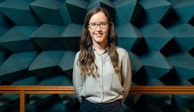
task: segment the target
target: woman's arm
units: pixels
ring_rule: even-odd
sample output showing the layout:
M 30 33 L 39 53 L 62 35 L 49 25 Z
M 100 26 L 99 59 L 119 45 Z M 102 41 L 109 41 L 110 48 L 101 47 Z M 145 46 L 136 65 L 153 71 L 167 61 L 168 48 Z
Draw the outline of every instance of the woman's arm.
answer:
M 128 53 L 126 51 L 124 55 L 122 58 L 121 64 L 121 68 L 122 82 L 124 90 L 124 96 L 122 100 L 123 104 L 124 102 L 125 101 L 130 89 L 132 81 L 132 76 L 131 65 Z
M 80 103 L 82 100 L 82 99 L 80 95 L 81 89 L 82 91 L 83 80 L 80 73 L 81 73 L 80 68 L 77 62 L 78 62 L 79 53 L 77 53 L 74 60 L 73 73 L 72 79 L 73 81 L 74 90 L 77 97 Z

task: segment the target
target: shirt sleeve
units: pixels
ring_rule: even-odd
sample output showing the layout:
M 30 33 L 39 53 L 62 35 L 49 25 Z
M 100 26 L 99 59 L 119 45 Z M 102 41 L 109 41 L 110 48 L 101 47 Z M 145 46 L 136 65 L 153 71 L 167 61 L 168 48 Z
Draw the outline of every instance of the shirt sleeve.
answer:
M 80 103 L 82 101 L 82 97 L 80 95 L 82 88 L 83 84 L 83 80 L 80 73 L 81 73 L 80 70 L 80 68 L 77 62 L 78 62 L 79 53 L 77 53 L 74 60 L 73 71 L 73 72 L 72 76 L 73 74 L 72 78 L 74 90 L 77 97 Z
M 130 89 L 132 80 L 132 76 L 131 65 L 128 53 L 126 52 L 125 52 L 123 57 L 122 58 L 121 64 L 121 68 L 122 82 L 124 90 L 124 95 L 122 101 L 123 104 L 124 102 L 125 101 Z

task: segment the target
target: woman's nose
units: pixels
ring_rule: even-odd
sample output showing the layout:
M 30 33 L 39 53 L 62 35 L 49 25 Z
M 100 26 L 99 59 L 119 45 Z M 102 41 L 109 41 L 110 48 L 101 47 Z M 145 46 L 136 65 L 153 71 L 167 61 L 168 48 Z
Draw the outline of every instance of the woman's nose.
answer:
M 101 30 L 101 29 L 100 25 L 97 25 L 96 29 L 97 31 Z

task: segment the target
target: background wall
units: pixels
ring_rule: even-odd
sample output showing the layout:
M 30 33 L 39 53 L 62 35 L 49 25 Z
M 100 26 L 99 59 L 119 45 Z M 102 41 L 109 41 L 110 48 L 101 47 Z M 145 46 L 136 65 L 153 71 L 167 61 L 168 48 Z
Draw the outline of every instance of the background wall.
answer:
M 194 0 L 0 0 L 0 85 L 72 85 L 71 76 L 73 63 L 75 54 L 79 49 L 79 40 L 81 33 L 83 21 L 87 11 L 97 6 L 101 6 L 107 8 L 111 13 L 114 19 L 116 28 L 119 38 L 118 44 L 127 50 L 131 60 L 133 76 L 133 85 L 178 85 L 182 86 L 187 85 L 193 85 L 194 81 Z M 192 103 L 194 99 L 194 95 L 129 95 L 124 106 L 127 112 L 130 110 L 133 112 L 189 112 L 194 111 L 194 104 Z M 27 95 L 27 112 L 74 112 L 79 104 L 74 95 Z M 19 112 L 19 95 L 14 95 L 0 94 L 0 112 Z

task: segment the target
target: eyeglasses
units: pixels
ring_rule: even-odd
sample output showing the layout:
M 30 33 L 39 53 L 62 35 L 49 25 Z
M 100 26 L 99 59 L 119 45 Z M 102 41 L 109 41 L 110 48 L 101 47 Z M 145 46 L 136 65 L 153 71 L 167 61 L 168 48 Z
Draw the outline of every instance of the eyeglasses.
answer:
M 101 29 L 106 29 L 106 25 L 109 23 L 102 22 L 98 24 L 96 23 L 91 23 L 87 24 L 89 25 L 91 29 L 96 29 L 98 25 Z

